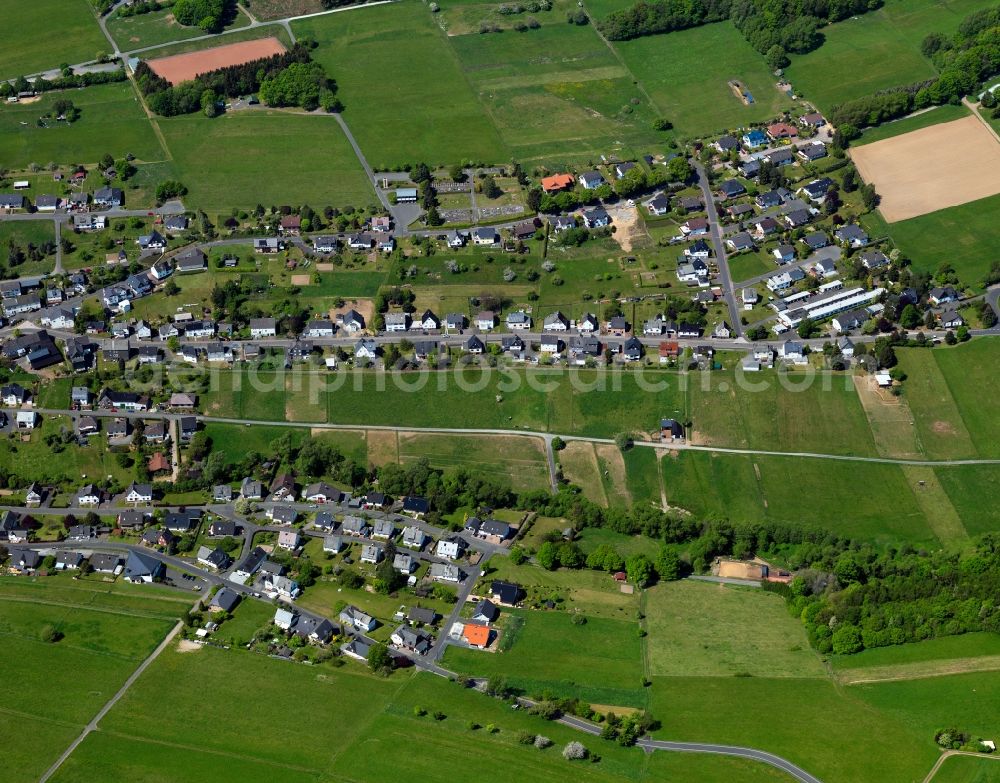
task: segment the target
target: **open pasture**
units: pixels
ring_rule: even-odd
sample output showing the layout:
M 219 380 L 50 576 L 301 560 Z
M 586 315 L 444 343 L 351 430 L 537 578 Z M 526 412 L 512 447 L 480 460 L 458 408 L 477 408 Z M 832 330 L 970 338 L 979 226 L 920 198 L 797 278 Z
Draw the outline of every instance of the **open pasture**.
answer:
M 0 26 L 0 79 L 9 79 L 58 68 L 63 63 L 75 64 L 93 60 L 98 52 L 108 51 L 110 47 L 101 32 L 88 0 L 37 0 L 37 2 L 4 2 L 3 22 Z
M 691 136 L 714 133 L 773 118 L 792 102 L 775 87 L 775 78 L 769 73 L 764 60 L 729 22 L 721 22 L 697 28 L 613 43 L 628 68 L 648 93 L 659 114 L 673 123 L 680 136 Z M 740 81 L 753 96 L 754 104 L 746 105 L 733 94 L 728 82 L 735 79 Z
M 312 36 L 320 43 L 313 55 L 339 83 L 339 95 L 345 106 L 344 115 L 373 168 L 422 161 L 431 164 L 449 164 L 466 160 L 507 161 L 511 154 L 478 102 L 443 31 L 436 25 L 428 8 L 423 3 L 405 2 L 339 13 L 296 22 L 293 26 L 297 36 Z
M 121 51 L 126 52 L 204 35 L 204 31 L 196 26 L 185 26 L 177 23 L 170 8 L 129 17 L 123 17 L 116 13 L 109 15 L 106 22 L 107 29 Z M 232 21 L 227 27 L 227 30 L 242 28 L 250 25 L 250 20 L 238 7 Z
M 165 155 L 131 85 L 124 82 L 98 85 L 67 92 L 49 92 L 33 103 L 0 105 L 0 166 L 7 168 L 26 168 L 32 162 L 44 167 L 52 161 L 62 165 L 77 163 L 94 165 L 106 152 L 119 159 L 130 152 L 140 161 L 161 161 Z M 51 112 L 54 101 L 68 97 L 80 111 L 80 118 L 73 123 L 46 121 L 43 128 L 38 125 L 39 118 Z
M 880 211 L 889 224 L 984 198 L 1000 193 L 1000 144 L 987 127 L 975 117 L 969 117 L 931 126 L 853 149 L 851 155 L 859 172 L 867 182 L 874 184 L 881 197 Z M 921 166 L 913 166 L 913 160 L 921 160 Z
M 756 589 L 683 581 L 657 585 L 647 591 L 645 606 L 649 666 L 651 674 L 665 676 L 705 677 L 742 675 L 760 677 L 820 678 L 825 675 L 819 657 L 810 647 L 800 621 L 789 614 L 782 597 Z
M 272 110 L 262 110 L 210 119 L 197 115 L 160 120 L 160 125 L 174 158 L 179 178 L 189 187 L 191 201 L 209 212 L 229 212 L 233 208 L 253 208 L 256 204 L 297 205 L 308 203 L 318 211 L 327 204 L 364 206 L 375 202 L 375 194 L 362 168 L 335 119 L 328 115 L 303 116 Z

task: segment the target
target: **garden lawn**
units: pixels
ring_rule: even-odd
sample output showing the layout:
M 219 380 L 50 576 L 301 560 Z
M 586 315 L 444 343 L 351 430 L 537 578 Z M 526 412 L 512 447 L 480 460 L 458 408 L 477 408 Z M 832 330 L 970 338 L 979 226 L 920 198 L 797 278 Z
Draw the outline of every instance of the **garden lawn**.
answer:
M 39 101 L 28 104 L 3 104 L 0 108 L 0 166 L 7 168 L 25 168 L 32 162 L 44 167 L 51 162 L 66 165 L 72 163 L 95 165 L 106 152 L 118 159 L 130 153 L 140 161 L 160 161 L 167 157 L 159 143 L 130 83 L 122 82 L 93 86 L 78 90 L 45 93 Z M 39 127 L 36 122 L 42 115 L 50 113 L 54 101 L 68 97 L 80 111 L 80 118 L 72 124 L 51 121 L 48 127 Z M 57 183 L 53 183 L 48 192 L 53 192 Z
M 772 118 L 792 102 L 774 87 L 775 79 L 769 72 L 762 56 L 753 49 L 730 22 L 721 22 L 687 30 L 612 43 L 629 69 L 647 91 L 660 115 L 672 122 L 680 136 L 690 137 L 711 134 Z M 748 106 L 735 96 L 728 84 L 729 80 L 739 80 L 752 95 L 755 102 Z
M 713 742 L 747 746 L 774 752 L 803 767 L 825 783 L 877 783 L 881 781 L 922 781 L 939 754 L 929 736 L 862 699 L 857 688 L 843 689 L 820 679 L 705 677 L 654 677 L 653 681 L 651 711 L 663 724 L 657 738 L 679 741 Z
M 492 654 L 477 650 L 448 646 L 443 662 L 444 667 L 466 674 L 484 676 L 503 674 L 511 686 L 536 695 L 548 690 L 561 695 L 580 698 L 589 702 L 620 706 L 645 707 L 645 696 L 641 683 L 643 673 L 641 643 L 635 622 L 588 616 L 586 624 L 575 624 L 569 612 L 510 610 L 508 614 L 520 614 L 525 621 L 506 651 Z
M 649 633 L 646 642 L 650 673 L 654 675 L 720 677 L 737 675 L 759 677 L 824 677 L 825 672 L 818 656 L 809 646 L 801 622 L 789 614 L 783 598 L 751 587 L 734 587 L 686 581 L 664 583 L 647 590 L 644 603 L 645 625 Z
M 994 218 L 1000 209 L 1000 194 L 913 218 L 892 223 L 888 230 L 897 247 L 911 260 L 914 271 L 935 273 L 942 263 L 948 263 L 954 268 L 962 284 L 980 290 L 983 279 L 995 258 L 994 249 L 1000 241 L 1000 223 Z
M 252 208 L 259 203 L 265 206 L 309 204 L 318 211 L 327 206 L 366 206 L 376 202 L 374 191 L 340 127 L 332 116 L 321 114 L 307 116 L 272 110 L 261 110 L 208 119 L 200 114 L 159 120 L 160 125 L 174 159 L 178 177 L 189 189 L 188 199 L 211 213 L 229 213 L 232 208 Z
M 100 52 L 107 52 L 110 47 L 101 32 L 88 0 L 39 0 L 35 2 L 9 2 L 4 4 L 3 24 L 0 28 L 0 79 L 10 79 L 59 68 L 62 63 L 76 64 L 92 60 Z
M 631 496 L 633 505 L 642 506 L 651 505 L 660 507 L 661 499 L 658 472 L 657 453 L 651 449 L 641 448 L 634 448 L 623 453 L 625 465 L 628 490 Z
M 427 6 L 421 3 L 409 2 L 358 10 L 295 22 L 294 27 L 297 37 L 312 36 L 320 43 L 313 55 L 339 83 L 339 95 L 345 106 L 344 116 L 375 171 L 385 166 L 424 161 L 430 164 L 449 164 L 470 160 L 497 162 L 509 160 L 510 152 L 466 80 L 459 63 Z
M 374 715 L 381 711 L 400 685 L 394 680 L 383 680 L 356 668 L 309 667 L 286 664 L 278 667 L 272 659 L 235 649 L 227 651 L 206 647 L 193 653 L 180 653 L 174 647 L 162 653 L 100 724 L 103 730 L 149 740 L 174 743 L 211 752 L 230 753 L 236 750 L 245 759 L 315 771 L 326 769 L 336 755 L 362 733 Z M 308 715 L 310 719 L 281 721 L 262 732 L 259 728 L 260 712 L 238 708 L 246 702 L 249 687 L 255 702 L 269 705 L 276 715 Z M 192 706 L 197 704 L 198 721 L 192 721 Z M 248 744 L 245 738 L 252 733 L 254 741 Z M 208 691 L 214 695 L 210 700 L 203 697 Z

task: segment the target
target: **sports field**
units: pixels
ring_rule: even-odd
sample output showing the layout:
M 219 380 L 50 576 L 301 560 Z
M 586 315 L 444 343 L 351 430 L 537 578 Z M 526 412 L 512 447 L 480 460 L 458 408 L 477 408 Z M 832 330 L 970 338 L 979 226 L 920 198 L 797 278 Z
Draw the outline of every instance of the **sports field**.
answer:
M 131 153 L 140 161 L 162 161 L 165 155 L 131 85 L 126 82 L 93 86 L 64 93 L 48 93 L 33 103 L 0 105 L 0 167 L 25 168 L 32 162 L 45 167 L 50 161 L 65 165 L 70 163 L 95 164 L 105 152 L 119 158 Z M 69 98 L 80 111 L 80 118 L 71 125 L 61 122 L 46 122 L 47 127 L 39 127 L 38 118 L 51 112 L 53 103 L 60 98 Z
M 231 66 L 240 65 L 286 52 L 285 46 L 275 36 L 252 40 L 226 44 L 183 54 L 178 54 L 149 60 L 147 63 L 154 72 L 172 84 L 190 80 L 199 75 Z
M 158 120 L 173 157 L 179 179 L 189 188 L 191 202 L 210 212 L 217 211 L 228 213 L 233 207 L 250 208 L 261 202 L 264 206 L 309 204 L 318 211 L 327 204 L 342 207 L 347 205 L 364 206 L 375 202 L 375 195 L 354 153 L 333 117 L 326 115 L 305 116 L 263 110 L 233 114 L 213 119 L 198 115 Z
M 99 52 L 109 52 L 110 47 L 100 30 L 88 0 L 39 0 L 31 2 L 5 2 L 3 9 L 3 22 L 0 26 L 0 79 L 10 79 L 59 68 L 62 63 L 76 64 L 93 60 Z
M 1000 143 L 992 132 L 976 117 L 969 116 L 962 119 L 932 126 L 852 149 L 851 156 L 865 181 L 874 184 L 881 197 L 880 210 L 884 218 L 891 223 L 978 200 L 1000 192 Z M 913 160 L 922 160 L 921 166 L 913 166 Z

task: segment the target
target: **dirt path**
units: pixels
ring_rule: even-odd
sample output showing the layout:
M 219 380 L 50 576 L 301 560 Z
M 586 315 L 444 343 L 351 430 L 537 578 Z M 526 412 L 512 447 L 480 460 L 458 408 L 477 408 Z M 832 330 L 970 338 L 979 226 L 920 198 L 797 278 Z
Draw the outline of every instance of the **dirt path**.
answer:
M 979 759 L 985 759 L 995 761 L 1000 761 L 1000 756 L 964 751 L 949 750 L 942 753 L 922 783 L 930 783 L 944 762 L 949 758 L 953 756 L 970 756 Z
M 926 661 L 886 666 L 877 666 L 842 671 L 834 675 L 842 685 L 856 685 L 930 678 L 975 672 L 1000 671 L 1000 655 L 984 656 L 933 661 Z

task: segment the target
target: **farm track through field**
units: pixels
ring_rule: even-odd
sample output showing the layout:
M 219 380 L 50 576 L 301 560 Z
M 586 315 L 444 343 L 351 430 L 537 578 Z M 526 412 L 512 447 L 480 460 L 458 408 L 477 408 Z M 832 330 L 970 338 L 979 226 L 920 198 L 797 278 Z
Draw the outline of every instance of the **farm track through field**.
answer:
M 1000 671 L 1000 655 L 983 656 L 934 661 L 926 661 L 844 670 L 832 674 L 842 685 L 848 686 L 923 679 L 979 672 Z

